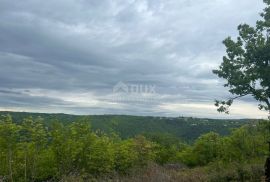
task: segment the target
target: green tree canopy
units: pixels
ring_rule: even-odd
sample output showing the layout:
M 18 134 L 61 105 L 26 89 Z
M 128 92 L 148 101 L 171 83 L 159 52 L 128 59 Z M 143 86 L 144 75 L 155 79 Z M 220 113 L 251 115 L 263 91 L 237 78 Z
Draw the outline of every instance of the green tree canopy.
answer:
M 218 69 L 213 71 L 213 73 L 227 80 L 227 82 L 224 86 L 229 88 L 229 92 L 235 96 L 225 101 L 215 101 L 219 112 L 229 113 L 228 109 L 235 99 L 249 95 L 259 101 L 259 109 L 269 111 L 270 113 L 270 0 L 264 0 L 267 6 L 261 14 L 262 20 L 257 21 L 256 25 L 253 27 L 247 24 L 242 24 L 238 26 L 239 35 L 235 41 L 230 37 L 226 38 L 223 43 L 226 47 L 227 55 L 223 57 L 223 61 Z

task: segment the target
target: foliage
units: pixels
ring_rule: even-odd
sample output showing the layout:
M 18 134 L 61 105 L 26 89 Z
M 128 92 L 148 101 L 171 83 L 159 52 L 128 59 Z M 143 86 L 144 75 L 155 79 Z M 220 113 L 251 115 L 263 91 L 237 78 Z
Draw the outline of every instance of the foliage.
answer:
M 248 162 L 254 159 L 260 159 L 264 158 L 267 154 L 268 149 L 267 144 L 268 137 L 265 137 L 265 135 L 269 135 L 269 129 L 267 132 L 264 127 L 268 126 L 270 124 L 266 121 L 261 122 L 257 125 L 246 125 L 238 129 L 235 129 L 230 136 L 220 137 L 218 134 L 211 132 L 201 136 L 195 141 L 194 145 L 187 148 L 178 154 L 178 157 L 180 161 L 190 166 L 203 166 L 215 162 L 229 163 L 234 162 L 242 163 L 244 162 Z M 263 133 L 263 131 L 268 133 Z
M 35 120 L 39 118 L 43 118 L 45 127 L 51 128 L 56 121 L 60 123 L 64 126 L 68 125 L 73 122 L 85 122 L 91 125 L 92 130 L 99 130 L 105 133 L 110 136 L 112 134 L 117 134 L 120 138 L 125 139 L 133 137 L 142 134 L 168 135 L 172 136 L 176 139 L 182 139 L 190 143 L 197 139 L 201 135 L 208 132 L 213 131 L 222 135 L 228 135 L 231 129 L 239 127 L 253 121 L 254 120 L 241 120 L 204 119 L 188 117 L 178 117 L 174 118 L 166 117 L 159 117 L 137 116 L 115 115 L 98 115 L 84 116 L 61 114 L 51 114 L 35 113 L 13 112 L 1 112 L 0 110 L 0 115 L 11 115 L 13 119 L 14 123 L 20 123 L 26 118 L 31 117 Z
M 55 122 L 50 125 L 50 129 L 45 127 L 43 119 L 29 117 L 15 124 L 10 116 L 5 116 L 0 119 L 0 179 L 7 181 L 35 181 L 58 180 L 65 176 L 79 176 L 83 179 L 97 178 L 109 176 L 116 174 L 127 176 L 131 174 L 134 169 L 147 170 L 147 166 L 154 163 L 178 170 L 187 166 L 191 167 L 202 166 L 223 166 L 225 167 L 234 163 L 241 165 L 262 161 L 267 153 L 267 140 L 269 136 L 269 122 L 265 121 L 257 122 L 243 126 L 233 130 L 229 136 L 222 136 L 214 132 L 207 133 L 202 135 L 191 145 L 186 144 L 178 138 L 168 134 L 152 133 L 148 133 L 127 139 L 122 139 L 114 135 L 109 136 L 105 133 L 92 130 L 88 122 L 83 121 L 75 122 L 65 125 L 61 122 Z M 246 170 L 238 167 L 236 171 L 243 170 L 243 175 Z M 223 167 L 214 167 L 217 169 Z M 218 171 L 216 174 L 221 175 Z
M 269 0 L 263 0 L 268 5 L 261 14 L 263 20 L 257 21 L 255 28 L 246 24 L 242 24 L 238 26 L 239 35 L 235 41 L 230 37 L 224 40 L 223 44 L 224 43 L 226 47 L 227 55 L 223 57 L 223 61 L 218 70 L 214 70 L 213 72 L 218 75 L 218 76 L 227 80 L 227 82 L 224 86 L 229 88 L 229 92 L 236 96 L 231 98 L 227 101 L 216 101 L 216 106 L 219 106 L 218 111 L 223 112 L 229 113 L 228 109 L 232 104 L 235 99 L 245 96 L 250 95 L 259 102 L 259 108 L 270 112 L 270 15 L 270 4 Z

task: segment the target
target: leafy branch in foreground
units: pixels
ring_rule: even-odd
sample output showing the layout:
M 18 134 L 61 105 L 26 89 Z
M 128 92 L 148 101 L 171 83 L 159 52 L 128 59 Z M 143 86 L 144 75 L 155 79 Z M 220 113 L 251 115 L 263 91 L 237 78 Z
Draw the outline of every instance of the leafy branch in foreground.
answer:
M 229 92 L 237 97 L 228 99 L 227 101 L 216 101 L 215 104 L 218 108 L 219 112 L 229 113 L 229 108 L 235 99 L 249 95 L 259 102 L 259 109 L 270 112 L 270 0 L 264 0 L 267 6 L 266 7 L 261 15 L 263 19 L 258 21 L 257 22 L 255 27 L 246 24 L 242 24 L 238 26 L 239 35 L 235 41 L 230 37 L 226 38 L 223 42 L 226 47 L 227 55 L 223 57 L 223 61 L 218 69 L 212 72 L 220 77 L 228 81 L 224 86 L 229 88 Z

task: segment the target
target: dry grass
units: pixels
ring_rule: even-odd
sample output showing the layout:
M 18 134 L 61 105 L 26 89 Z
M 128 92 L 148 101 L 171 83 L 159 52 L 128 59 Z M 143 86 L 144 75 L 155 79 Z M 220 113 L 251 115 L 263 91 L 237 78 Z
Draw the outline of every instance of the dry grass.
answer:
M 73 175 L 67 177 L 63 177 L 62 182 L 75 182 L 73 181 L 80 182 L 228 182 L 236 182 L 240 181 L 249 182 L 259 182 L 264 181 L 263 174 L 263 170 L 262 166 L 243 166 L 243 169 L 240 170 L 236 168 L 227 168 L 216 170 L 212 168 L 212 169 L 201 167 L 190 169 L 186 168 L 174 170 L 175 169 L 169 169 L 159 166 L 155 164 L 151 164 L 147 166 L 149 167 L 135 169 L 128 175 L 125 176 L 116 174 L 108 175 L 104 177 L 98 179 L 89 177 L 81 177 Z
M 167 169 L 162 167 L 155 164 L 150 164 L 148 167 L 135 169 L 128 175 L 125 176 L 121 175 L 117 175 L 117 174 L 96 179 L 90 177 L 83 179 L 82 177 L 74 176 L 62 177 L 64 178 L 60 181 L 63 182 L 75 182 L 73 181 L 80 182 L 133 182 L 203 182 L 207 181 L 207 177 L 202 169 L 197 168 L 195 169 L 185 169 L 179 170 Z

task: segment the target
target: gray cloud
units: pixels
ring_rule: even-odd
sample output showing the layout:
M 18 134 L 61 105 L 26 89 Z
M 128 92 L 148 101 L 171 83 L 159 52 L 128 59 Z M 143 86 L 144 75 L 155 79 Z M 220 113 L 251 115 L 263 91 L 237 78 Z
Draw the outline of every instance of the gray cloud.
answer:
M 211 72 L 221 61 L 224 54 L 224 48 L 221 43 L 226 36 L 237 36 L 236 26 L 240 23 L 245 22 L 252 24 L 259 18 L 259 13 L 263 8 L 263 3 L 256 0 L 241 0 L 237 1 L 229 0 L 200 0 L 196 1 L 186 0 L 127 0 L 99 1 L 73 0 L 43 1 L 31 0 L 16 2 L 1 0 L 0 5 L 0 107 L 16 110 L 41 110 L 84 114 L 107 113 L 146 115 L 174 115 L 189 114 L 203 116 L 198 108 L 179 108 L 179 112 L 170 110 L 168 104 L 184 103 L 211 104 L 215 98 L 222 98 L 230 96 L 222 86 L 222 81 L 217 79 Z M 113 86 L 120 81 L 136 84 L 156 84 L 159 99 L 155 104 L 147 103 L 134 104 L 128 103 L 115 105 L 104 101 L 112 92 Z M 213 112 L 209 112 L 206 117 L 219 117 Z M 231 117 L 238 117 L 240 113 L 236 113 Z M 254 117 L 261 116 L 254 113 Z M 94 100 L 94 104 L 89 101 Z

